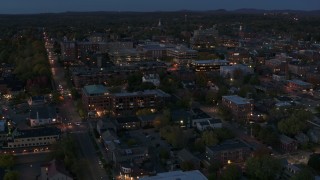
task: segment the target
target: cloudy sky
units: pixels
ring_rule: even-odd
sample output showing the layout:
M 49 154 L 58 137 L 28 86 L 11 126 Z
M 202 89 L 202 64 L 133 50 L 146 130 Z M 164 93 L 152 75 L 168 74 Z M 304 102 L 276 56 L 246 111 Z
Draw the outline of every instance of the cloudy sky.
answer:
M 187 10 L 206 10 L 225 9 L 230 10 L 242 8 L 274 9 L 312 10 L 316 10 L 320 9 L 320 0 L 0 0 L 0 14 L 9 14 L 32 13 L 62 12 L 69 11 L 164 11 Z

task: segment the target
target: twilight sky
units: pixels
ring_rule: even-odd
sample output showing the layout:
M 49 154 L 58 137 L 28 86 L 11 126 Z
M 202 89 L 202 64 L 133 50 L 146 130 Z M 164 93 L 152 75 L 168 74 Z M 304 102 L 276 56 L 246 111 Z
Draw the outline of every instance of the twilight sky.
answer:
M 312 10 L 316 10 L 320 9 L 320 0 L 0 0 L 0 14 L 10 14 L 33 13 L 61 12 L 70 11 L 161 11 L 190 10 L 206 10 L 225 9 L 230 10 L 242 8 L 274 9 Z

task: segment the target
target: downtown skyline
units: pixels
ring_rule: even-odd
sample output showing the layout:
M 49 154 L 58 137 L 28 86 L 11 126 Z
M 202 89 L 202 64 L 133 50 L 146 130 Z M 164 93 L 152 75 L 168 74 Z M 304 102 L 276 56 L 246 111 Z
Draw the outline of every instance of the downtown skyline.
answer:
M 252 9 L 279 10 L 305 10 L 307 11 L 320 9 L 320 0 L 308 0 L 304 1 L 300 0 L 277 0 L 262 1 L 264 2 L 253 0 L 240 0 L 236 1 L 232 0 L 226 0 L 222 1 L 218 0 L 203 0 L 199 1 L 193 0 L 152 0 L 154 1 L 146 0 L 138 0 L 134 1 L 130 0 L 110 0 L 106 1 L 100 0 L 80 0 L 76 1 L 70 0 L 65 1 L 61 0 L 51 1 L 53 0 L 32 0 L 28 1 L 20 0 L 12 0 L 0 3 L 0 14 L 25 14 L 48 13 L 56 13 L 72 11 L 81 12 L 104 11 L 132 11 L 141 12 L 164 11 L 169 11 L 190 10 L 201 11 L 222 9 L 233 10 L 245 8 Z

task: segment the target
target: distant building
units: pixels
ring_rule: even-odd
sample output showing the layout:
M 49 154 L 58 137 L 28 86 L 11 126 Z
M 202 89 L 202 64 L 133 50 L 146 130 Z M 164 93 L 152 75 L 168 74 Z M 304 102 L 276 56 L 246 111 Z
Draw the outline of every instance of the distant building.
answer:
M 108 53 L 109 56 L 111 61 L 116 65 L 121 66 L 126 66 L 131 64 L 132 63 L 138 62 L 146 60 L 146 58 L 144 52 L 139 51 L 136 49 L 116 49 L 118 50 L 113 50 Z
M 19 130 L 21 129 L 16 129 L 12 132 L 11 137 L 8 137 L 6 142 L 4 144 L 3 148 L 19 148 L 30 147 L 43 146 L 47 146 L 52 144 L 60 139 L 61 131 L 59 128 L 53 127 L 42 127 L 44 128 L 29 129 Z
M 204 71 L 210 71 L 219 70 L 221 66 L 227 66 L 229 65 L 229 61 L 225 60 L 192 60 L 192 62 L 190 64 L 191 69 L 192 69 L 197 72 Z
M 205 29 L 199 28 L 198 30 L 194 30 L 193 35 L 193 37 L 191 37 L 190 42 L 193 49 L 212 49 L 216 47 L 217 41 L 216 43 L 216 38 L 218 35 L 218 31 L 216 27 L 216 25 L 215 25 L 211 28 Z
M 254 70 L 249 67 L 245 65 L 241 64 L 235 64 L 237 65 L 227 66 L 221 66 L 220 69 L 220 75 L 224 77 L 227 77 L 234 78 L 236 70 L 237 71 L 242 71 L 240 72 L 244 75 L 248 74 L 252 74 Z
M 230 109 L 234 117 L 238 120 L 243 119 L 248 120 L 250 117 L 253 111 L 253 100 L 251 99 L 242 98 L 242 97 L 235 95 L 231 95 L 233 96 L 223 96 L 222 99 L 222 105 Z
M 292 89 L 293 90 L 302 91 L 311 90 L 313 89 L 313 85 L 310 83 L 295 79 L 291 80 L 289 80 L 287 81 L 288 85 L 288 87 Z
M 267 60 L 265 61 L 265 65 L 270 68 L 273 73 L 278 73 L 282 72 L 284 73 L 286 69 L 286 62 L 285 60 L 277 59 L 270 59 L 272 60 Z
M 158 87 L 160 84 L 160 78 L 158 74 L 145 74 L 144 76 L 143 74 L 142 81 L 143 82 L 147 82 L 151 83 L 155 86 Z
M 61 48 L 61 52 L 62 60 L 69 61 L 75 61 L 77 58 L 77 50 L 76 43 L 73 41 L 65 41 L 60 43 Z
M 189 63 L 193 60 L 197 58 L 198 54 L 199 53 L 195 50 L 190 49 L 184 46 L 183 46 L 179 45 L 181 46 L 177 46 L 174 48 L 168 48 L 167 50 L 167 54 L 169 57 L 173 57 L 174 61 L 179 64 L 185 65 Z
M 164 104 L 170 97 L 170 95 L 158 89 L 153 90 L 149 90 L 127 93 L 129 92 L 121 93 L 110 93 L 106 87 L 102 85 L 91 85 L 89 86 L 85 86 L 82 90 L 82 100 L 84 107 L 87 111 L 95 111 L 102 114 L 112 112 L 116 115 L 125 115 L 123 114 L 129 115 L 135 112 L 140 109 L 146 108 L 150 108 L 157 109 L 161 108 Z
M 291 61 L 288 65 L 288 69 L 292 74 L 297 75 L 301 77 L 305 77 L 306 75 L 310 70 L 310 66 L 306 64 L 302 63 L 301 62 L 296 60 L 297 61 Z
M 82 90 L 82 102 L 84 107 L 88 112 L 91 111 L 102 111 L 109 110 L 112 105 L 112 100 L 109 92 L 107 88 L 108 87 L 106 87 L 102 85 L 88 85 L 90 86 L 85 86 Z
M 71 174 L 67 171 L 65 166 L 63 162 L 58 160 L 53 160 L 48 163 L 41 165 L 41 172 L 39 180 L 73 180 L 73 178 Z
M 167 56 L 167 48 L 165 44 L 153 43 L 149 43 L 145 44 L 139 44 L 137 47 L 138 50 L 144 53 L 146 58 L 150 60 L 155 59 L 159 59 L 163 58 Z
M 95 68 L 77 67 L 72 67 L 71 66 L 70 71 L 72 78 L 73 83 L 76 88 L 79 89 L 85 86 L 85 85 L 102 84 L 108 81 L 112 75 L 112 72 L 109 71 L 102 68 Z
M 285 135 L 280 135 L 279 139 L 280 141 L 280 147 L 282 151 L 287 153 L 288 152 L 292 152 L 297 150 L 298 143 L 297 142 L 297 141 Z
M 229 62 L 230 60 L 230 62 L 239 64 L 240 63 L 249 63 L 250 59 L 251 60 L 250 56 L 248 52 L 244 50 L 240 50 L 242 51 L 231 51 L 227 53 L 227 58 Z M 231 41 L 227 43 L 233 44 L 235 44 Z
M 206 147 L 206 158 L 209 163 L 216 162 L 220 162 L 223 164 L 238 163 L 243 162 L 249 157 L 250 153 L 250 148 L 243 142 L 239 140 L 227 140 L 218 145 Z
M 158 174 L 154 176 L 144 177 L 140 178 L 140 180 L 176 180 L 180 179 L 181 180 L 207 180 L 207 178 L 198 170 L 194 170 L 192 171 L 173 171 L 169 172 L 159 173 Z
M 113 106 L 112 108 L 113 112 L 117 115 L 126 114 L 132 114 L 132 112 L 135 112 L 140 109 L 146 108 L 161 109 L 165 103 L 166 102 L 168 101 L 171 96 L 168 94 L 164 92 L 159 89 L 154 89 L 156 90 L 147 90 L 135 92 L 120 93 L 116 93 L 112 94 Z

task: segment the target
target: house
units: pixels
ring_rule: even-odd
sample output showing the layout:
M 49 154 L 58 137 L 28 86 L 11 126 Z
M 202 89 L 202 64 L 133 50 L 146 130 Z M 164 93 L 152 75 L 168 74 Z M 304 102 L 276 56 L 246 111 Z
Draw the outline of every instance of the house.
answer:
M 320 143 L 320 130 L 315 128 L 311 128 L 313 129 L 310 129 L 307 133 L 309 137 L 311 142 L 316 143 Z
M 300 172 L 301 170 L 297 165 L 293 164 L 286 164 L 284 168 L 282 173 L 281 174 L 281 179 L 287 180 L 291 179 L 294 175 Z
M 181 168 L 181 164 L 185 162 L 189 162 L 192 163 L 193 167 L 193 169 L 200 169 L 200 159 L 195 156 L 190 152 L 186 149 L 184 149 L 180 150 L 177 154 L 177 157 L 180 164 L 180 166 Z
M 191 117 L 192 117 L 191 113 L 188 111 L 181 109 L 177 109 L 179 110 L 172 110 L 171 113 L 171 118 L 172 122 L 175 122 L 173 123 L 178 124 L 182 126 L 190 126 Z
M 48 106 L 38 106 L 36 107 L 31 107 L 29 117 L 30 126 L 33 127 L 58 123 L 58 118 L 55 109 Z
M 71 174 L 67 171 L 63 162 L 58 160 L 53 160 L 48 163 L 41 165 L 41 172 L 39 180 L 73 180 L 73 178 Z
M 134 147 L 119 147 L 115 149 L 112 153 L 112 162 L 113 160 L 115 164 L 119 165 L 120 163 L 127 162 L 134 162 L 138 164 L 142 164 L 143 161 L 149 158 L 148 149 L 148 147 L 144 146 L 138 146 Z
M 207 121 L 212 119 L 213 118 L 199 108 L 193 108 L 191 111 L 192 114 L 191 119 L 191 124 L 192 122 L 191 126 L 194 127 L 196 127 L 198 122 L 207 122 Z
M 306 134 L 302 133 L 300 133 L 296 135 L 295 138 L 298 142 L 299 144 L 303 145 L 308 143 L 309 142 L 309 138 Z
M 131 177 L 133 179 L 138 179 L 142 177 L 154 175 L 156 174 L 154 163 L 155 162 L 148 162 L 141 164 L 143 165 L 133 163 L 131 162 L 123 162 L 121 163 L 120 164 L 120 170 L 121 176 L 120 174 L 121 179 L 127 179 L 124 177 Z
M 222 128 L 222 121 L 220 119 L 216 119 L 212 118 L 212 119 L 205 121 L 198 122 L 197 121 L 196 126 L 199 131 L 205 131 L 203 130 L 211 129 Z
M 231 140 L 227 140 L 223 142 L 220 144 L 212 146 L 208 146 L 207 145 L 205 155 L 206 153 L 206 159 L 209 164 L 210 164 L 217 161 L 223 163 L 221 164 L 238 163 L 243 162 L 249 157 L 250 153 L 250 148 L 242 141 L 237 139 L 233 139 Z
M 116 132 L 117 131 L 117 127 L 114 121 L 111 120 L 113 119 L 107 118 L 102 118 L 104 119 L 99 119 L 97 122 L 96 128 L 99 135 L 100 133 L 100 135 L 107 130 L 112 130 Z
M 45 97 L 43 96 L 33 96 L 29 98 L 28 103 L 30 106 L 34 106 L 43 105 L 46 103 Z
M 282 134 L 282 136 L 281 134 L 279 138 L 280 142 L 280 147 L 283 152 L 292 152 L 296 150 L 297 150 L 297 145 L 298 145 L 297 141 L 287 136 Z

